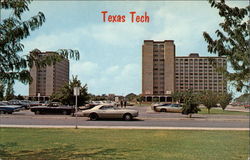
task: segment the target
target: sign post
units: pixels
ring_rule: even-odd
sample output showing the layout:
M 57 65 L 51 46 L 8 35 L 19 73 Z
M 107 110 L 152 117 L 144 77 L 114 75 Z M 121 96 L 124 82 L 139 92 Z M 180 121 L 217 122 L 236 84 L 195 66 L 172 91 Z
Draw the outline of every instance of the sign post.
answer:
M 38 99 L 39 104 L 40 102 L 40 93 L 37 93 Z
M 77 109 L 78 111 L 77 106 L 77 96 L 81 95 L 80 94 L 80 87 L 74 87 L 74 96 L 76 96 L 75 107 L 75 115 L 76 119 L 75 123 L 76 121 L 75 125 L 75 129 L 79 128 L 78 127 L 77 124 L 78 126 L 77 113 Z

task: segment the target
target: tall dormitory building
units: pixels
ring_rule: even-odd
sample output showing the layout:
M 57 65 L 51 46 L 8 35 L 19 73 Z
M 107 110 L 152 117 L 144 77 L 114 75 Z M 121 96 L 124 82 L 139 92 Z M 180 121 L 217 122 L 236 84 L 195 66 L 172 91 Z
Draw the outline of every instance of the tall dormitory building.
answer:
M 45 68 L 38 68 L 34 65 L 30 70 L 30 73 L 33 79 L 32 83 L 29 86 L 29 97 L 36 97 L 40 96 L 42 100 L 48 99 L 54 92 L 58 91 L 61 87 L 67 83 L 69 83 L 69 61 L 70 60 L 66 59 L 59 62 L 58 62 L 53 65 L 44 67 Z M 39 57 L 47 56 L 48 55 L 53 53 L 55 52 L 40 52 L 38 56 Z
M 192 53 L 188 56 L 175 57 L 175 45 L 173 40 L 157 41 L 149 40 L 145 40 L 142 49 L 142 94 L 146 99 L 146 101 L 152 101 L 153 98 L 157 98 L 161 101 L 171 101 L 171 94 L 176 91 L 180 92 L 189 89 L 191 89 L 196 92 L 207 90 L 210 90 L 218 92 L 227 92 L 227 85 L 222 74 L 218 73 L 209 62 L 209 57 L 201 57 L 196 53 Z M 223 57 L 213 57 L 217 65 L 226 67 L 226 59 Z

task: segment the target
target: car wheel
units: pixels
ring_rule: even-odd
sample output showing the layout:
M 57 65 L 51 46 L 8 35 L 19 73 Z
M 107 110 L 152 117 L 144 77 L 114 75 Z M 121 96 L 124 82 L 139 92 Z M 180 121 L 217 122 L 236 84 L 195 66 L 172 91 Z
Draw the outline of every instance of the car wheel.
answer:
M 67 111 L 63 111 L 62 113 L 63 115 L 67 115 L 69 113 Z
M 38 115 L 40 114 L 40 111 L 35 111 L 35 114 Z
M 90 120 L 97 120 L 98 119 L 98 115 L 95 113 L 91 113 L 89 116 Z
M 161 109 L 160 112 L 167 112 L 167 110 L 165 109 Z
M 124 115 L 123 118 L 125 121 L 129 121 L 132 120 L 132 115 L 128 113 Z

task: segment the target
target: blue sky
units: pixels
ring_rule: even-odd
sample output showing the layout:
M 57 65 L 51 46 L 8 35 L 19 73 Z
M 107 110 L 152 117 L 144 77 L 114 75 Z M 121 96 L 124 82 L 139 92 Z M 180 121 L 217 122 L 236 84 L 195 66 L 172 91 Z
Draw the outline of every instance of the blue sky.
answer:
M 109 2 L 99 1 L 94 2 L 88 1 L 33 1 L 29 7 L 31 11 L 24 13 L 24 19 L 36 14 L 41 11 L 46 15 L 46 21 L 41 28 L 31 33 L 31 36 L 21 42 L 26 46 L 22 54 L 27 53 L 35 48 L 45 51 L 54 51 L 61 48 L 70 49 L 77 49 L 80 53 L 80 61 L 70 60 L 70 75 L 77 75 L 82 83 L 87 83 L 89 92 L 95 94 L 106 94 L 111 93 L 125 95 L 132 92 L 137 94 L 141 93 L 141 50 L 143 41 L 147 39 L 158 40 L 174 40 L 176 47 L 176 55 L 179 56 L 187 55 L 191 52 L 199 53 L 202 57 L 212 55 L 207 52 L 207 46 L 202 35 L 203 31 L 213 34 L 219 27 L 218 25 L 221 20 L 216 9 L 212 9 L 207 1 L 164 1 L 166 2 L 141 1 L 131 2 L 133 1 L 121 2 L 113 1 Z M 125 23 L 103 23 L 101 11 L 107 11 L 113 15 L 125 15 L 129 17 L 129 11 L 136 11 L 140 16 L 146 11 L 150 17 L 150 23 L 132 23 L 128 21 Z M 15 93 L 18 94 L 28 95 L 28 85 L 24 85 L 20 83 L 16 83 L 15 88 Z M 247 6 L 247 1 L 234 1 L 229 4 L 232 6 Z M 3 13 L 2 18 L 8 14 Z

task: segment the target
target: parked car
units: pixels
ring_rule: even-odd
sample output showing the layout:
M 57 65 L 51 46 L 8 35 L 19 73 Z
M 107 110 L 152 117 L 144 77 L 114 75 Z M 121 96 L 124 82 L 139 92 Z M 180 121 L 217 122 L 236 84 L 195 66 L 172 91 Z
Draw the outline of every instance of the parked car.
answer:
M 59 114 L 68 115 L 74 113 L 75 110 L 74 107 L 70 106 L 63 106 L 62 104 L 55 102 L 51 102 L 53 103 L 50 103 L 46 106 L 35 106 L 30 108 L 30 110 L 36 114 Z
M 129 109 L 123 109 L 113 106 L 115 105 L 105 104 L 101 104 L 96 106 L 91 109 L 85 110 L 80 113 L 82 117 L 89 117 L 91 121 L 92 120 L 96 120 L 100 118 L 121 118 L 127 121 L 132 120 L 133 118 L 138 116 L 138 112 L 137 110 Z
M 26 102 L 24 100 L 24 102 L 20 100 L 12 99 L 13 100 L 9 100 L 7 103 L 7 104 L 17 106 L 15 105 L 20 106 L 24 109 L 29 109 L 30 105 Z
M 87 104 L 78 108 L 81 110 L 87 110 L 92 108 L 98 105 L 96 104 L 91 103 Z
M 16 105 L 9 105 L 6 103 L 0 102 L 0 114 L 6 114 L 4 113 L 12 114 L 14 112 L 20 111 L 22 108 L 22 106 Z
M 161 104 L 158 104 L 152 105 L 152 109 L 157 112 L 182 112 L 182 108 L 181 104 L 165 103 Z

